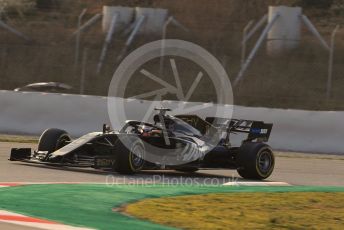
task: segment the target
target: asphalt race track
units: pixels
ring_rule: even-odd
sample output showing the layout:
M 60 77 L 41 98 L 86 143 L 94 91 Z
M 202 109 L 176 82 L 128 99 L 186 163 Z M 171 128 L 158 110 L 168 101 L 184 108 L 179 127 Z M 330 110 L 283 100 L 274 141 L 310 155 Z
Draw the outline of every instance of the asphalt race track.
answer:
M 8 161 L 10 150 L 13 147 L 30 147 L 35 148 L 35 144 L 7 143 L 0 143 L 0 182 L 76 182 L 99 183 L 117 184 L 128 183 L 164 183 L 177 184 L 175 183 L 222 184 L 228 182 L 248 182 L 239 177 L 235 170 L 202 170 L 196 173 L 190 174 L 181 173 L 173 171 L 145 171 L 139 174 L 131 176 L 124 176 L 111 172 L 107 172 L 91 169 L 59 168 L 40 165 L 33 165 Z M 312 185 L 335 186 L 344 186 L 344 156 L 289 153 L 285 153 L 276 155 L 276 163 L 274 173 L 267 181 L 281 182 L 285 182 L 292 185 Z

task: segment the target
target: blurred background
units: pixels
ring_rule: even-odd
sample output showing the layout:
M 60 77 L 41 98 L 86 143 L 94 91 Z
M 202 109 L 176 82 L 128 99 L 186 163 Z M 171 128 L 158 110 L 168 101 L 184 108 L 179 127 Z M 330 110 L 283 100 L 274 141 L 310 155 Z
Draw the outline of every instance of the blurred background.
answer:
M 182 25 L 170 24 L 166 30 L 166 37 L 191 41 L 205 48 L 223 64 L 231 80 L 235 79 L 241 67 L 243 30 L 250 21 L 258 22 L 268 11 L 268 7 L 280 5 L 302 7 L 302 12 L 310 19 L 326 42 L 330 44 L 331 34 L 337 25 L 344 25 L 344 0 L 175 0 L 4 0 L 0 0 L 0 11 L 1 23 L 5 24 L 0 27 L 0 90 L 14 90 L 36 82 L 62 82 L 61 90 L 67 93 L 95 95 L 107 95 L 109 85 L 114 71 L 120 62 L 121 54 L 124 58 L 129 52 L 148 42 L 163 38 L 161 33 L 143 33 L 136 36 L 128 47 L 124 48 L 130 34 L 130 24 L 120 32 L 115 32 L 107 50 L 102 66 L 98 72 L 97 68 L 107 33 L 102 28 L 102 19 L 93 18 L 98 14 L 103 13 L 103 5 L 167 9 L 169 14 Z M 260 48 L 244 75 L 243 79 L 234 89 L 234 101 L 236 105 L 316 110 L 344 110 L 344 30 L 339 29 L 335 38 L 335 47 L 333 57 L 332 90 L 329 98 L 326 91 L 329 63 L 329 52 L 321 46 L 320 42 L 303 25 L 299 47 L 279 55 L 269 56 L 266 51 L 266 41 Z M 190 100 L 197 101 L 206 101 L 214 95 L 207 89 L 208 81 L 200 82 L 200 91 Z M 136 84 L 131 84 L 127 90 L 128 96 L 137 94 L 138 84 L 144 88 L 145 81 L 136 80 Z M 247 54 L 253 48 L 261 33 L 261 29 L 247 43 Z M 93 24 L 78 34 L 78 21 L 84 9 L 86 9 L 80 21 L 81 25 L 93 20 Z M 195 73 L 192 68 L 181 68 L 181 75 L 195 79 Z M 152 72 L 159 73 L 158 65 L 152 65 Z M 76 44 L 79 36 L 79 45 Z

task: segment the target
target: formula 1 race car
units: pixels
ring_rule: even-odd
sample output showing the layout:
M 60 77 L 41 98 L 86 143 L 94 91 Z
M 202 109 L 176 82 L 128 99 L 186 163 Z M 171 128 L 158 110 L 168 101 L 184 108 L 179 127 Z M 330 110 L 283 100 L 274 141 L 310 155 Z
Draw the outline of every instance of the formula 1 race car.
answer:
M 103 125 L 103 131 L 89 133 L 73 141 L 66 131 L 54 128 L 45 130 L 39 139 L 37 151 L 33 151 L 29 148 L 15 148 L 11 150 L 10 160 L 55 166 L 78 167 L 90 167 L 98 169 L 111 170 L 124 174 L 132 174 L 145 169 L 171 169 L 186 172 L 193 172 L 199 169 L 212 169 L 216 168 L 229 169 L 236 169 L 243 178 L 254 179 L 265 179 L 271 175 L 275 165 L 274 155 L 270 147 L 264 143 L 268 141 L 272 128 L 272 124 L 268 124 L 261 121 L 257 121 L 208 117 L 204 120 L 195 115 L 183 115 L 171 116 L 166 114 L 169 109 L 161 108 L 154 117 L 154 123 L 149 123 L 138 121 L 127 121 L 121 131 L 112 131 L 107 125 Z M 231 146 L 230 135 L 238 133 L 246 134 L 240 146 Z

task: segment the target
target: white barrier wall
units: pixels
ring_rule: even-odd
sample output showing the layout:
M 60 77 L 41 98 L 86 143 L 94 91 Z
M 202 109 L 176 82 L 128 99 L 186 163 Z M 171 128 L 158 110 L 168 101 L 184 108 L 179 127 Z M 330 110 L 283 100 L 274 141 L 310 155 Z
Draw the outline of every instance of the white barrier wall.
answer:
M 344 154 L 344 148 L 343 144 L 344 140 L 344 112 L 324 111 L 314 111 L 292 110 L 258 108 L 238 107 L 240 106 L 234 108 L 234 117 L 245 119 L 255 119 L 273 123 L 274 124 L 271 136 L 269 142 L 275 149 L 311 152 L 328 153 L 337 153 Z
M 52 94 L 46 94 L 31 92 L 0 91 L 0 133 L 8 132 L 13 133 L 39 134 L 47 128 L 59 128 L 67 130 L 73 135 L 77 136 L 90 131 L 101 130 L 103 123 L 109 123 L 107 112 L 106 98 L 102 97 Z
M 40 134 L 44 129 L 54 127 L 65 129 L 73 135 L 78 136 L 88 132 L 101 130 L 103 123 L 109 123 L 107 108 L 107 98 L 103 97 L 72 95 L 48 94 L 29 92 L 0 91 L 0 133 L 17 133 Z M 274 125 L 269 143 L 274 149 L 312 152 L 335 153 L 344 153 L 344 148 L 342 143 L 344 140 L 344 112 L 335 112 L 327 111 L 323 112 L 309 111 L 241 107 L 243 106 L 235 106 L 234 111 L 233 118 L 260 120 L 273 123 Z M 129 119 L 140 119 L 143 109 L 147 110 L 147 103 L 136 101 L 132 101 L 126 104 L 126 110 Z M 177 102 L 164 102 L 164 105 L 174 107 Z M 200 116 L 205 116 L 210 108 L 201 111 Z

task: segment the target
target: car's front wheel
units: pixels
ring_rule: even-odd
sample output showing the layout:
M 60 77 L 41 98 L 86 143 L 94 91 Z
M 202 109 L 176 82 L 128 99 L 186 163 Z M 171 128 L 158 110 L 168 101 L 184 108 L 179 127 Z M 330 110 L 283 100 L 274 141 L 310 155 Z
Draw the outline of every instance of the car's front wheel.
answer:
M 46 151 L 49 153 L 51 153 L 59 149 L 68 144 L 71 140 L 71 138 L 67 132 L 63 130 L 54 128 L 50 128 L 50 129 L 45 130 L 42 134 L 39 139 L 38 146 L 38 151 Z
M 237 171 L 239 175 L 246 179 L 258 179 L 260 180 L 268 178 L 272 173 L 274 168 L 275 161 L 274 155 L 271 149 L 267 144 L 261 143 L 249 142 L 251 143 L 245 143 L 240 147 L 239 152 L 237 156 L 237 163 L 238 167 Z
M 144 145 L 140 139 L 137 139 L 136 141 L 132 143 L 130 149 L 129 149 L 120 141 L 117 143 L 116 150 L 117 157 L 114 166 L 114 171 L 115 171 L 122 174 L 133 174 L 139 172 L 144 166 L 145 162 L 144 157 L 145 159 L 145 150 Z

